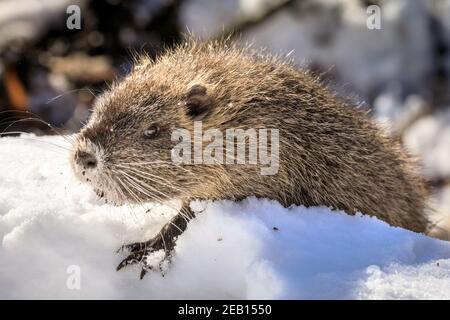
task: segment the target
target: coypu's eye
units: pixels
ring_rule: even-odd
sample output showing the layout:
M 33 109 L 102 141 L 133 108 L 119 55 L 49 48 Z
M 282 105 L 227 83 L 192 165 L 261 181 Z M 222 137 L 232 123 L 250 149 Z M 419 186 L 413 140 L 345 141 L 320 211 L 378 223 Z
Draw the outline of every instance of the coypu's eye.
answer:
M 160 132 L 160 127 L 156 125 L 152 125 L 144 131 L 144 137 L 150 139 L 152 139 L 158 136 Z

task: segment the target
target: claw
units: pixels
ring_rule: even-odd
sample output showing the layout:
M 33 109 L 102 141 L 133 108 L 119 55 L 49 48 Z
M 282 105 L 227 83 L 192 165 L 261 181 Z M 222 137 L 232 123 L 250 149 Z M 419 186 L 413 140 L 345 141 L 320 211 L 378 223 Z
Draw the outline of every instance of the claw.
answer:
M 118 271 L 122 269 L 122 268 L 131 264 L 135 264 L 140 262 L 140 258 L 139 260 L 134 253 L 132 253 L 126 258 L 120 262 L 116 269 L 116 271 Z
M 140 280 L 150 271 L 148 270 L 153 270 L 152 266 L 148 265 L 147 262 L 146 257 L 155 251 L 159 249 L 157 241 L 151 241 L 144 243 L 135 243 L 122 246 L 116 251 L 119 252 L 126 250 L 132 252 L 123 260 L 122 260 L 116 268 L 116 272 L 127 266 L 133 264 L 142 264 L 142 269 L 140 273 Z M 165 256 L 159 263 L 159 269 L 162 274 L 164 272 L 163 268 L 163 264 L 169 255 L 169 253 L 165 251 Z
M 140 280 L 142 280 L 146 274 L 147 272 L 148 271 L 144 268 L 142 268 L 140 275 Z
M 122 260 L 116 268 L 116 271 L 118 271 L 122 269 L 124 267 L 130 263 L 127 262 L 129 261 L 125 259 L 123 260 Z
M 129 254 L 124 260 L 120 262 L 116 269 L 118 271 L 131 264 L 139 264 L 142 268 L 140 274 L 140 280 L 151 270 L 158 269 L 163 277 L 167 269 L 167 264 L 170 263 L 171 253 L 175 246 L 175 242 L 178 236 L 183 232 L 187 225 L 185 217 L 181 215 L 176 215 L 170 222 L 166 224 L 157 236 L 146 242 L 124 245 L 117 250 L 117 253 L 127 250 Z M 159 251 L 163 254 L 152 257 L 157 259 L 146 259 L 152 254 L 153 254 Z
M 127 246 L 123 245 L 116 250 L 116 254 L 123 252 L 126 248 L 126 247 Z

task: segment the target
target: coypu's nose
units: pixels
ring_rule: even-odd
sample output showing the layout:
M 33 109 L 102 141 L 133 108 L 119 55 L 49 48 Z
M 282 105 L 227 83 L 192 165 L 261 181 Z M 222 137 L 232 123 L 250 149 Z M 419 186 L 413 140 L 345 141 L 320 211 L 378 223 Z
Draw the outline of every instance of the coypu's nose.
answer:
M 75 154 L 75 162 L 84 169 L 94 169 L 97 165 L 97 161 L 96 157 L 92 154 L 87 152 L 81 151 L 77 151 Z

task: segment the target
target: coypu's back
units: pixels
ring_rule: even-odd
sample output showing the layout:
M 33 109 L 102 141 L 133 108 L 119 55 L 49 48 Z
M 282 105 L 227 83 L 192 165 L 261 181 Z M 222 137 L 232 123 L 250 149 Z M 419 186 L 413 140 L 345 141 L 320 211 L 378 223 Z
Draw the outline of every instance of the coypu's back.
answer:
M 230 127 L 249 128 L 267 127 L 280 129 L 280 170 L 276 176 L 260 176 L 256 179 L 245 175 L 245 169 L 237 167 L 231 174 L 244 175 L 233 186 L 233 196 L 245 196 L 254 194 L 275 199 L 284 204 L 325 205 L 352 213 L 357 211 L 378 217 L 393 225 L 424 233 L 427 226 L 427 219 L 425 213 L 426 191 L 416 169 L 398 143 L 384 135 L 376 125 L 361 111 L 333 95 L 315 78 L 306 72 L 298 70 L 276 58 L 252 54 L 218 44 L 199 44 L 193 43 L 179 49 L 161 59 L 160 66 L 172 65 L 176 70 L 171 77 L 185 76 L 185 85 L 198 82 L 205 84 L 213 98 L 217 103 L 209 116 L 208 126 L 224 128 L 223 123 Z M 161 72 L 167 72 L 161 67 Z
M 202 121 L 204 130 L 211 128 L 223 130 L 230 128 L 270 128 L 279 129 L 279 172 L 274 175 L 261 176 L 259 166 L 243 165 L 194 165 L 188 168 L 196 177 L 196 186 L 191 182 L 186 198 L 229 199 L 241 199 L 247 196 L 265 197 L 276 200 L 285 205 L 323 205 L 353 213 L 357 211 L 370 215 L 374 215 L 391 224 L 419 232 L 424 232 L 428 226 L 425 211 L 426 192 L 415 168 L 396 142 L 383 135 L 379 128 L 361 111 L 335 96 L 313 76 L 275 58 L 256 54 L 221 43 L 200 43 L 189 41 L 153 61 L 144 57 L 128 77 L 114 87 L 104 98 L 98 115 L 93 117 L 109 117 L 119 112 L 125 102 L 128 106 L 127 112 L 137 117 L 144 118 L 142 105 L 147 101 L 158 101 L 149 114 L 162 123 L 170 123 L 170 127 L 193 129 L 192 120 L 180 106 L 188 89 L 194 85 L 200 85 L 207 89 L 208 98 L 211 102 Z M 152 171 L 180 189 L 186 190 L 185 182 L 170 173 L 162 171 Z M 95 121 L 87 130 L 95 128 Z M 130 143 L 121 148 L 129 148 Z

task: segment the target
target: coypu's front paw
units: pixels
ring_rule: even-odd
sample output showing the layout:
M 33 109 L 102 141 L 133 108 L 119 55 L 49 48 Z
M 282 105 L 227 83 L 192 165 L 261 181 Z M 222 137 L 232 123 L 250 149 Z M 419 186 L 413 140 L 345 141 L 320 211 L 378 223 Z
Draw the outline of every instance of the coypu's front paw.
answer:
M 122 246 L 119 251 L 127 250 L 131 253 L 117 266 L 116 270 L 118 271 L 127 266 L 133 264 L 138 264 L 142 266 L 142 269 L 140 275 L 140 279 L 142 279 L 148 271 L 158 269 L 163 276 L 165 269 L 170 261 L 170 252 L 165 245 L 162 237 L 158 236 L 146 242 L 139 242 Z
M 119 251 L 126 250 L 130 251 L 130 253 L 117 267 L 117 271 L 130 264 L 140 264 L 142 267 L 140 278 L 142 279 L 149 270 L 159 269 L 162 275 L 164 275 L 164 271 L 170 261 L 171 253 L 175 246 L 177 237 L 186 229 L 188 221 L 194 217 L 194 214 L 190 211 L 189 207 L 184 207 L 179 211 L 181 212 L 170 220 L 161 230 L 157 236 L 146 242 L 129 244 L 122 247 Z

